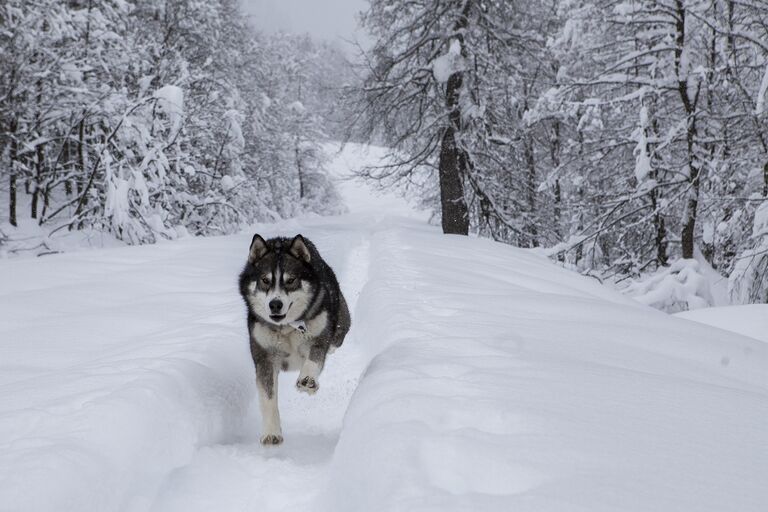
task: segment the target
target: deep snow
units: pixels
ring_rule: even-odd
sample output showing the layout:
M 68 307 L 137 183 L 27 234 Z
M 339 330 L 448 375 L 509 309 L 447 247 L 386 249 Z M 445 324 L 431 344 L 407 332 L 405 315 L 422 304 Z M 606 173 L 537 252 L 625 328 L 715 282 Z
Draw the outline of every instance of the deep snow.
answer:
M 400 200 L 376 196 L 351 180 L 341 183 L 351 214 L 334 218 L 307 218 L 254 228 L 265 236 L 300 232 L 311 238 L 336 271 L 353 313 L 353 328 L 344 346 L 330 357 L 317 396 L 304 396 L 293 389 L 294 374 L 283 375 L 280 398 L 285 444 L 276 448 L 259 447 L 255 385 L 246 342 L 243 308 L 234 285 L 252 233 L 239 235 L 0 262 L 0 511 L 364 510 L 709 511 L 764 511 L 768 498 L 768 346 L 762 342 L 664 314 L 554 265 L 538 254 L 482 240 L 442 235 Z M 382 149 L 366 154 L 353 145 L 334 158 L 335 174 L 383 156 Z
M 721 329 L 730 331 L 764 341 L 768 344 L 768 304 L 748 304 L 750 305 L 729 306 L 701 309 L 676 313 L 677 317 L 697 322 Z

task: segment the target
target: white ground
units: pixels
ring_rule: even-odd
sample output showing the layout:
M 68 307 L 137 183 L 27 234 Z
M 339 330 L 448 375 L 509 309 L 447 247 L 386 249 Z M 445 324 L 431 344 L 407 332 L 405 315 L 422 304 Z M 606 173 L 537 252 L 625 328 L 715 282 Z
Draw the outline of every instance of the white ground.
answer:
M 751 304 L 736 306 L 727 306 L 701 309 L 677 313 L 675 316 L 725 330 L 734 332 L 757 339 L 768 343 L 768 304 Z
M 281 380 L 280 399 L 285 444 L 276 448 L 259 447 L 253 371 L 248 352 L 243 309 L 235 284 L 252 232 L 239 235 L 0 262 L 0 511 L 399 511 L 714 511 L 765 512 L 768 501 L 768 344 L 660 313 L 558 267 L 536 254 L 483 240 L 442 235 L 400 200 L 375 196 L 355 182 L 344 181 L 342 188 L 352 213 L 343 217 L 303 219 L 254 228 L 264 235 L 303 233 L 312 239 L 337 272 L 353 312 L 353 329 L 344 346 L 330 357 L 314 398 L 296 393 L 291 373 Z M 335 173 L 382 156 L 351 147 L 335 158 Z

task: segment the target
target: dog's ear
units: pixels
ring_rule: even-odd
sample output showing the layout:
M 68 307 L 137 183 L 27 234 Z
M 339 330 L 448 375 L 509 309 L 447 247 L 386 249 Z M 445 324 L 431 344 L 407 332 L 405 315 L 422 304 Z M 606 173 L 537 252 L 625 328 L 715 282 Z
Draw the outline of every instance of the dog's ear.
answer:
M 260 260 L 269 250 L 265 241 L 259 234 L 255 234 L 252 240 L 250 247 L 248 258 L 248 262 L 252 264 Z
M 310 252 L 303 237 L 299 233 L 291 242 L 289 250 L 290 254 L 299 259 L 307 263 L 310 263 L 311 257 Z

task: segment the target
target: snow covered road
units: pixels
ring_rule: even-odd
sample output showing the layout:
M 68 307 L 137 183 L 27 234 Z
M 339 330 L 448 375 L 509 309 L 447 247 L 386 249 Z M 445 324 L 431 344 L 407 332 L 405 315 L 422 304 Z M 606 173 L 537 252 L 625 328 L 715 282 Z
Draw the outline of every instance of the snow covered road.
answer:
M 153 246 L 104 250 L 0 263 L 0 511 L 348 511 L 453 510 L 765 512 L 768 501 L 768 344 L 656 312 L 554 265 L 536 254 L 483 240 L 443 236 L 399 200 L 377 197 L 349 181 L 341 186 L 353 212 L 342 217 L 295 220 L 257 228 L 263 236 L 301 232 L 313 240 L 337 273 L 353 314 L 353 328 L 344 346 L 330 357 L 317 395 L 310 397 L 294 391 L 292 374 L 282 376 L 280 398 L 285 445 L 267 448 L 259 446 L 253 370 L 247 347 L 243 307 L 234 285 L 252 234 L 180 241 Z M 336 157 L 337 174 L 365 157 L 354 151 Z

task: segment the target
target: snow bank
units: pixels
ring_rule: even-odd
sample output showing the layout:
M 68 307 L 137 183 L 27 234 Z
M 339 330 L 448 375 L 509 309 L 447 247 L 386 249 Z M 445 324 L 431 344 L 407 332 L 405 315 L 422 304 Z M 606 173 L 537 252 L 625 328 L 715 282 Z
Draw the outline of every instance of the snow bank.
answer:
M 668 267 L 662 267 L 654 274 L 633 282 L 621 290 L 626 294 L 632 297 L 639 302 L 670 313 L 708 307 L 715 304 L 710 286 L 710 282 L 704 274 L 699 262 L 694 259 L 678 259 Z
M 768 344 L 768 304 L 749 304 L 751 305 L 732 306 L 711 308 L 682 312 L 675 315 L 679 317 L 721 329 L 730 331 L 764 341 Z
M 486 241 L 446 236 L 414 227 L 381 231 L 371 240 L 371 276 L 359 299 L 356 320 L 366 326 L 368 352 L 376 354 L 350 402 L 321 509 L 337 511 L 591 511 L 763 511 L 768 498 L 764 477 L 768 468 L 768 347 L 764 344 L 681 320 L 639 305 L 530 253 Z
M 0 375 L 0 510 L 32 511 L 105 511 L 146 510 L 168 471 L 189 461 L 197 447 L 228 441 L 241 423 L 255 391 L 247 346 L 243 341 L 242 308 L 233 280 L 242 262 L 241 249 L 248 244 L 247 236 L 227 239 L 187 239 L 174 244 L 86 252 L 31 260 L 11 260 L 0 264 L 0 337 L 3 347 Z

